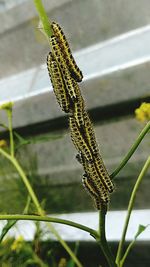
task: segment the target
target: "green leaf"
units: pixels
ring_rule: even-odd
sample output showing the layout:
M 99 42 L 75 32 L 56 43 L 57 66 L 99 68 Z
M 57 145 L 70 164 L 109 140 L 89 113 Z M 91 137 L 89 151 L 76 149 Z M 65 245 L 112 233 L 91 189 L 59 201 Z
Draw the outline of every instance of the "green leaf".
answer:
M 135 235 L 134 239 L 132 241 L 127 248 L 124 254 L 124 255 L 121 260 L 120 265 L 122 267 L 123 266 L 126 259 L 131 249 L 134 245 L 136 241 L 140 234 L 144 232 L 149 225 L 149 224 L 145 226 L 143 225 L 139 225 L 137 232 Z
M 139 225 L 137 233 L 135 235 L 134 239 L 136 240 L 139 235 L 146 230 L 146 229 L 149 225 L 149 224 L 145 226 L 143 225 Z
M 26 139 L 21 136 L 16 132 L 14 130 L 14 134 L 17 139 L 16 151 L 17 150 L 21 147 L 21 146 L 29 144 L 34 144 L 40 142 L 45 142 L 58 139 L 62 138 L 63 134 L 57 135 L 59 134 L 48 134 L 28 138 L 29 139 Z

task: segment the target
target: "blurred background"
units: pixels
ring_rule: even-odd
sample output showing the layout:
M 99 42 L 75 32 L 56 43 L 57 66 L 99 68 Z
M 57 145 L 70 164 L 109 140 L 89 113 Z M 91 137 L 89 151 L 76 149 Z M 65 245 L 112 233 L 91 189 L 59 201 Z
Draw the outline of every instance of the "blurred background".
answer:
M 111 1 L 91 0 L 45 0 L 43 3 L 51 21 L 57 21 L 64 30 L 79 66 L 83 72 L 84 78 L 81 84 L 81 90 L 85 99 L 87 108 L 92 119 L 100 149 L 106 165 L 110 173 L 116 168 L 137 137 L 145 124 L 136 121 L 134 111 L 143 101 L 150 102 L 150 5 L 149 0 L 117 0 Z M 49 52 L 49 45 L 39 29 L 39 20 L 33 2 L 28 0 L 0 0 L 0 104 L 9 101 L 14 101 L 13 120 L 14 129 L 26 140 L 31 140 L 29 144 L 18 149 L 17 154 L 29 177 L 39 198 L 47 213 L 72 218 L 79 222 L 82 218 L 87 225 L 90 217 L 90 227 L 97 227 L 97 215 L 90 198 L 85 191 L 81 183 L 81 179 L 83 171 L 80 164 L 75 159 L 76 152 L 70 139 L 67 116 L 60 110 L 53 93 L 46 66 L 46 57 Z M 123 170 L 118 174 L 116 180 L 116 191 L 112 194 L 107 224 L 108 239 L 114 244 L 114 249 L 120 237 L 122 225 L 130 194 L 137 177 L 149 153 L 149 141 L 147 135 L 137 150 Z M 0 157 L 0 212 L 17 213 L 22 212 L 26 201 L 27 194 L 15 171 L 7 161 Z M 144 179 L 137 195 L 134 211 L 127 238 L 129 242 L 134 236 L 139 224 L 150 224 L 150 201 L 149 190 L 150 186 L 149 173 Z M 141 236 L 138 244 L 130 255 L 127 266 L 148 266 L 150 257 L 147 252 L 150 245 L 150 232 L 148 228 Z M 74 232 L 69 228 L 57 226 L 64 239 L 72 242 L 76 240 L 81 241 L 82 256 L 86 251 L 86 247 L 91 247 L 93 258 L 99 258 L 91 238 L 80 231 Z M 8 133 L 1 128 L 0 139 L 7 138 Z M 0 122 L 6 122 L 6 114 L 0 111 Z M 27 229 L 26 239 L 32 239 L 32 230 Z

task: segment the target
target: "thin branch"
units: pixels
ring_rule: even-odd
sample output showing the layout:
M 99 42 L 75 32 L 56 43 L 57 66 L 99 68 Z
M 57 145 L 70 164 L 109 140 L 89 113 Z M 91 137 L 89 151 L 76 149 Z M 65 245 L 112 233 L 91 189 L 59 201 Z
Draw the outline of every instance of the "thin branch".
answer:
M 9 134 L 10 140 L 10 153 L 13 158 L 14 156 L 14 141 L 13 137 L 12 122 L 12 109 L 8 109 L 7 111 L 8 121 Z
M 144 176 L 148 169 L 150 165 L 150 158 L 149 156 L 141 171 L 138 177 L 132 192 L 129 202 L 126 218 L 125 222 L 121 239 L 119 243 L 119 247 L 118 248 L 116 260 L 117 266 L 119 266 L 120 262 L 122 257 L 123 249 L 124 244 L 127 231 L 127 230 L 129 223 L 130 217 L 133 207 L 137 191 L 138 190 Z
M 101 205 L 101 209 L 99 215 L 99 240 L 97 240 L 105 256 L 110 267 L 116 267 L 115 260 L 113 256 L 110 248 L 106 239 L 105 228 L 105 220 L 107 209 L 108 208 L 104 205 Z
M 134 244 L 135 244 L 136 240 L 134 239 L 129 245 L 126 250 L 123 257 L 122 258 L 119 264 L 119 267 L 122 267 L 124 264 L 126 258 Z
M 96 238 L 99 238 L 97 231 L 96 231 L 93 229 L 81 224 L 73 222 L 73 221 L 57 218 L 45 216 L 29 215 L 18 215 L 20 214 L 4 215 L 0 214 L 0 220 L 26 220 L 41 221 L 57 223 L 66 225 L 74 227 L 89 233 L 92 236 Z
M 42 23 L 43 27 L 45 33 L 48 38 L 52 36 L 53 33 L 51 27 L 50 21 L 47 15 L 41 0 L 34 0 L 34 4 L 37 10 L 39 16 Z
M 43 215 L 43 211 L 38 200 L 36 196 L 28 179 L 25 173 L 24 172 L 24 171 L 18 162 L 17 159 L 13 158 L 15 159 L 11 159 L 12 164 L 13 164 L 20 175 L 25 185 L 32 200 L 37 210 L 40 215 Z
M 114 178 L 121 170 L 126 164 L 133 154 L 143 139 L 146 134 L 150 129 L 150 123 L 149 121 L 139 135 L 137 139 L 130 149 L 128 153 L 126 154 L 124 158 L 119 165 L 115 170 L 110 176 L 112 178 Z

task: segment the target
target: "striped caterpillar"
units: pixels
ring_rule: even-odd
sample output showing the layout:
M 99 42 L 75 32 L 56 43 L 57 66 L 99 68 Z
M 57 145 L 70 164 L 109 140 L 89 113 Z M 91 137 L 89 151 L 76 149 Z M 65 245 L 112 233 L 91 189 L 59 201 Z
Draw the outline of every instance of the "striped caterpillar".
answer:
M 70 112 L 70 104 L 68 96 L 66 92 L 64 83 L 61 72 L 55 59 L 51 52 L 50 52 L 47 57 L 47 66 L 49 74 L 52 84 L 56 98 L 59 104 L 63 111 L 67 113 Z
M 91 121 L 87 112 L 85 110 L 83 111 L 84 129 L 85 133 L 83 134 L 85 135 L 84 138 L 86 139 L 86 143 L 87 143 L 91 151 L 93 156 L 93 160 L 98 173 L 101 180 L 107 190 L 111 193 L 114 191 L 114 185 L 110 178 L 108 173 L 106 169 L 102 159 L 99 153 L 97 144 Z
M 85 127 L 85 132 L 87 139 L 88 144 L 89 142 L 89 147 L 90 147 L 92 151 L 95 164 L 96 167 L 100 177 L 104 185 L 108 190 L 111 194 L 114 190 L 114 185 L 110 178 L 108 173 L 106 169 L 102 159 L 99 153 L 97 144 L 95 136 L 92 125 L 91 121 L 87 112 L 85 111 L 84 110 L 84 116 L 83 114 Z
M 92 163 L 87 162 L 86 158 L 85 157 L 81 152 L 77 157 L 82 165 L 83 165 L 84 170 L 87 177 L 88 178 L 86 184 L 90 183 L 89 187 L 91 184 L 93 188 L 93 189 L 98 196 L 100 200 L 104 202 L 106 205 L 109 201 L 109 194 L 107 190 L 103 184 L 95 167 L 95 165 L 92 161 Z
M 62 74 L 64 82 L 65 82 L 66 88 L 70 97 L 73 101 L 76 101 L 79 96 L 80 98 L 80 91 L 78 87 L 78 86 L 70 75 L 70 73 L 67 67 L 67 65 L 64 59 L 62 52 L 55 36 L 52 36 L 50 39 L 50 43 L 52 48 L 52 52 L 58 64 Z
M 114 185 L 107 171 L 102 159 L 100 155 L 97 155 L 94 159 L 95 165 L 100 177 L 101 177 L 102 182 L 109 192 L 110 193 L 112 193 L 114 190 Z
M 53 22 L 52 25 L 54 35 L 50 39 L 50 44 L 53 52 L 48 54 L 47 61 L 47 65 L 51 80 L 57 100 L 60 106 L 66 113 L 70 112 L 69 120 L 71 135 L 71 139 L 79 153 L 78 159 L 83 166 L 85 173 L 82 180 L 84 186 L 93 199 L 96 207 L 100 210 L 102 203 L 107 205 L 109 201 L 110 195 L 114 190 L 114 185 L 109 176 L 98 150 L 98 146 L 96 140 L 95 135 L 92 124 L 88 114 L 85 109 L 85 104 L 81 94 L 80 89 L 77 83 L 82 80 L 82 74 L 75 62 L 71 54 L 70 48 L 68 43 L 59 25 Z
M 57 39 L 62 52 L 63 52 L 65 60 L 67 64 L 67 65 L 73 79 L 74 78 L 77 82 L 81 82 L 83 78 L 82 72 L 81 71 L 77 65 L 74 58 L 73 57 L 67 40 L 61 28 L 58 24 L 59 23 L 52 22 L 51 26 L 53 30 L 54 35 Z
M 93 154 L 96 155 L 98 154 L 98 148 L 96 140 L 95 135 L 91 121 L 87 112 L 84 109 L 83 116 L 85 128 L 85 135 L 88 143 L 91 149 Z
M 101 203 L 98 195 L 95 191 L 95 189 L 92 182 L 87 176 L 88 175 L 84 174 L 82 180 L 82 182 L 85 188 L 94 201 L 95 207 L 99 210 L 101 205 L 100 205 Z
M 71 134 L 72 143 L 73 142 L 75 146 L 78 151 L 83 153 L 88 162 L 92 162 L 93 161 L 92 154 L 83 137 L 77 125 L 75 118 L 72 116 L 69 117 L 69 122 Z
M 112 193 L 114 190 L 114 185 L 112 181 L 113 180 L 111 180 L 100 155 L 98 155 L 95 157 L 93 157 L 93 161 L 89 164 L 89 163 L 85 161 L 83 156 L 80 156 L 83 154 L 80 152 L 81 153 L 76 155 L 76 160 L 77 158 L 78 162 L 82 164 L 85 172 L 88 174 L 89 174 L 99 183 L 103 185 L 102 187 L 105 187 L 105 190 L 108 190 L 109 193 Z

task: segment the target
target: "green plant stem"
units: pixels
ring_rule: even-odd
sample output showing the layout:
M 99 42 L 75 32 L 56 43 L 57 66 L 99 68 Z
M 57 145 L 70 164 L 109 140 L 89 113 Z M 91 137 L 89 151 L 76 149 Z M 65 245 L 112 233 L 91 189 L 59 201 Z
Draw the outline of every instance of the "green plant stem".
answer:
M 142 180 L 150 165 L 150 158 L 149 156 L 141 171 L 138 177 L 132 192 L 129 202 L 126 218 L 125 222 L 121 239 L 119 243 L 117 254 L 116 261 L 117 266 L 119 266 L 122 256 L 123 248 L 125 240 L 127 230 L 130 218 L 130 217 L 133 207 L 136 195 L 136 193 L 140 185 Z
M 6 152 L 6 151 L 1 148 L 0 149 L 0 154 L 1 154 L 5 157 L 14 165 L 21 177 L 26 187 L 33 202 L 36 207 L 39 214 L 39 215 L 43 216 L 45 215 L 43 210 L 42 209 L 38 200 L 30 184 L 23 170 L 17 160 Z M 60 236 L 53 226 L 54 225 L 50 224 L 48 225 L 51 231 L 57 238 L 62 245 L 75 262 L 78 267 L 82 267 L 82 265 L 79 261 L 76 256 L 69 247 L 66 243 Z
M 4 215 L 0 214 L 0 220 L 26 220 L 39 221 L 50 222 L 62 224 L 74 227 L 89 233 L 92 236 L 96 238 L 99 238 L 97 231 L 96 231 L 93 229 L 81 224 L 73 222 L 73 221 L 57 218 L 46 216 L 30 215 L 18 214 Z
M 102 205 L 101 208 L 99 215 L 99 240 L 97 240 L 105 256 L 110 267 L 116 267 L 115 260 L 113 256 L 107 241 L 106 239 L 105 228 L 105 221 L 106 213 L 107 209 L 105 205 Z
M 53 33 L 51 27 L 50 22 L 45 10 L 41 0 L 34 0 L 34 4 L 36 8 L 41 21 L 43 26 L 44 31 L 47 37 L 51 37 Z
M 43 211 L 37 198 L 34 192 L 28 179 L 27 178 L 27 177 L 24 172 L 24 171 L 20 165 L 19 164 L 16 158 L 12 159 L 11 160 L 12 164 L 13 164 L 20 175 L 24 183 L 31 198 L 39 214 L 42 215 L 43 213 Z
M 8 121 L 9 134 L 10 138 L 10 153 L 13 158 L 14 156 L 14 141 L 13 137 L 12 122 L 12 109 L 8 109 L 7 111 Z
M 129 245 L 126 250 L 120 262 L 119 267 L 122 267 L 124 264 L 126 258 L 130 251 L 132 247 L 136 241 L 135 238 Z
M 11 161 L 11 162 L 15 167 L 20 175 L 29 193 L 29 196 L 30 194 L 32 200 L 36 207 L 38 212 L 39 212 L 39 214 L 43 213 L 42 209 L 41 208 L 37 198 L 27 178 L 23 170 L 19 164 L 15 157 L 13 157 L 10 155 L 5 151 L 1 148 L 0 149 L 0 153 L 10 161 Z
M 133 154 L 139 145 L 140 143 L 143 139 L 146 134 L 150 129 L 150 123 L 149 121 L 139 135 L 137 139 L 130 149 L 128 153 L 125 156 L 119 165 L 115 170 L 110 176 L 112 178 L 114 178 L 126 164 Z

